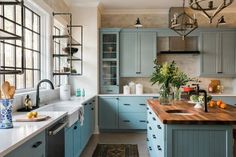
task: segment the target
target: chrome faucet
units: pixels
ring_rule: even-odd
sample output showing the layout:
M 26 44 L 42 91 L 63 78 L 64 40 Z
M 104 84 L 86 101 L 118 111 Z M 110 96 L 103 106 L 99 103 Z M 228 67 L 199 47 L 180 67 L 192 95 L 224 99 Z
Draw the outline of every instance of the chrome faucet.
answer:
M 199 93 L 203 93 L 204 95 L 204 111 L 207 112 L 208 112 L 207 99 L 207 94 L 206 90 L 201 89 L 199 88 L 199 84 L 191 84 L 193 85 L 197 86 L 196 87 L 195 91 L 192 91 L 188 94 L 194 94 L 199 95 Z
M 39 108 L 40 99 L 39 96 L 39 88 L 41 84 L 41 83 L 46 82 L 50 84 L 52 90 L 53 88 L 54 90 L 54 86 L 52 82 L 48 79 L 45 79 L 41 80 L 39 83 L 38 81 L 36 92 L 36 106 L 35 104 L 36 108 Z

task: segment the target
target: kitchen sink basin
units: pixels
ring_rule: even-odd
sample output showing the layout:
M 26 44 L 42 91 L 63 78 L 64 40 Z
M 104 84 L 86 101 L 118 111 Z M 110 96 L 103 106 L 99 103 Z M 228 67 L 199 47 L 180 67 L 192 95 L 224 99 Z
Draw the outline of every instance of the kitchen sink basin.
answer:
M 166 110 L 167 113 L 177 115 L 192 115 L 195 114 L 186 110 L 180 109 L 174 109 L 172 110 Z
M 36 110 L 37 111 L 54 112 L 67 112 L 68 118 L 68 127 L 69 127 L 75 123 L 77 120 L 78 122 L 79 116 L 79 111 L 78 113 L 79 109 L 83 106 L 79 105 L 72 104 L 68 102 L 59 102 L 57 103 L 49 104 L 41 107 Z

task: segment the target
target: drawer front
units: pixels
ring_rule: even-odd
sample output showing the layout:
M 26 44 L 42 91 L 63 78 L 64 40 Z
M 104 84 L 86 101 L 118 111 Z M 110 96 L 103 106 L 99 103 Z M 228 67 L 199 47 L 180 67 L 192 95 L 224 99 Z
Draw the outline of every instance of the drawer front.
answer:
M 146 112 L 146 102 L 148 98 L 149 97 L 120 97 L 119 100 L 119 112 Z
M 146 129 L 147 127 L 147 125 L 146 118 L 147 120 L 146 113 L 120 113 L 119 116 L 119 128 L 122 129 Z
M 119 86 L 105 86 L 101 87 L 101 94 L 118 94 L 119 92 Z
M 38 135 L 37 135 L 13 151 L 7 155 L 5 156 L 8 157 L 25 157 L 29 156 L 42 157 L 46 157 L 45 152 L 45 145 L 46 147 L 45 140 L 45 132 L 43 132 Z

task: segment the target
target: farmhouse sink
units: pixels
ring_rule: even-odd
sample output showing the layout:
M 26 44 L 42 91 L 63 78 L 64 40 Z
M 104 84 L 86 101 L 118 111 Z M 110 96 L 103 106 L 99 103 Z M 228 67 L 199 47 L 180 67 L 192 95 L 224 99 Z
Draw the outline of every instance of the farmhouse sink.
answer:
M 54 112 L 52 111 L 59 112 L 67 112 L 68 116 L 68 127 L 69 127 L 75 123 L 77 120 L 78 122 L 79 114 L 79 109 L 83 106 L 81 105 L 76 105 L 72 104 L 68 101 L 69 102 L 65 101 L 67 102 L 60 102 L 46 105 L 41 107 L 35 110 L 38 111 L 50 111 Z
M 166 110 L 167 113 L 177 115 L 192 115 L 195 114 L 186 110 L 180 109 L 174 109 L 172 110 Z

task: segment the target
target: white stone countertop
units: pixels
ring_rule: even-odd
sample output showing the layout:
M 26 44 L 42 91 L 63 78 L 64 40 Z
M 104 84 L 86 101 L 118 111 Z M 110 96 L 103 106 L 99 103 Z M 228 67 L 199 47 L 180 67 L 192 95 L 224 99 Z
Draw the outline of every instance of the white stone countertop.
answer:
M 215 93 L 209 93 L 209 95 L 214 96 L 221 97 L 219 96 L 226 97 L 234 97 L 235 96 L 236 98 L 236 93 L 223 93 L 219 94 Z
M 156 96 L 157 97 L 161 94 L 157 93 L 146 93 L 142 94 L 100 94 L 97 96 L 135 96 L 133 97 L 137 96 L 141 97 L 144 96 L 148 96 L 155 97 Z
M 21 145 L 35 136 L 53 124 L 60 119 L 64 117 L 68 114 L 66 111 L 59 112 L 53 111 L 38 111 L 39 116 L 40 115 L 46 115 L 50 116 L 50 118 L 44 121 L 38 122 L 14 122 L 14 120 L 18 117 L 23 115 L 27 113 L 21 112 L 17 112 L 13 113 L 13 125 L 14 127 L 10 129 L 0 129 L 0 157 L 4 156 Z M 47 104 L 49 105 L 54 103 L 67 104 L 74 104 L 79 106 L 83 104 L 85 102 L 95 97 L 97 95 L 92 95 L 88 96 L 82 97 L 77 97 L 73 96 L 70 100 L 64 101 L 56 100 L 49 103 Z
M 60 119 L 66 116 L 67 114 L 67 112 L 40 112 L 37 114 L 42 115 L 46 115 L 50 116 L 50 118 L 44 121 L 38 122 L 14 122 L 14 118 L 15 119 L 19 116 L 21 116 L 25 114 L 25 113 L 21 112 L 23 113 L 18 113 L 15 115 L 13 115 L 13 128 L 9 129 L 0 129 L 0 157 L 4 156 L 21 145 L 47 128 Z

